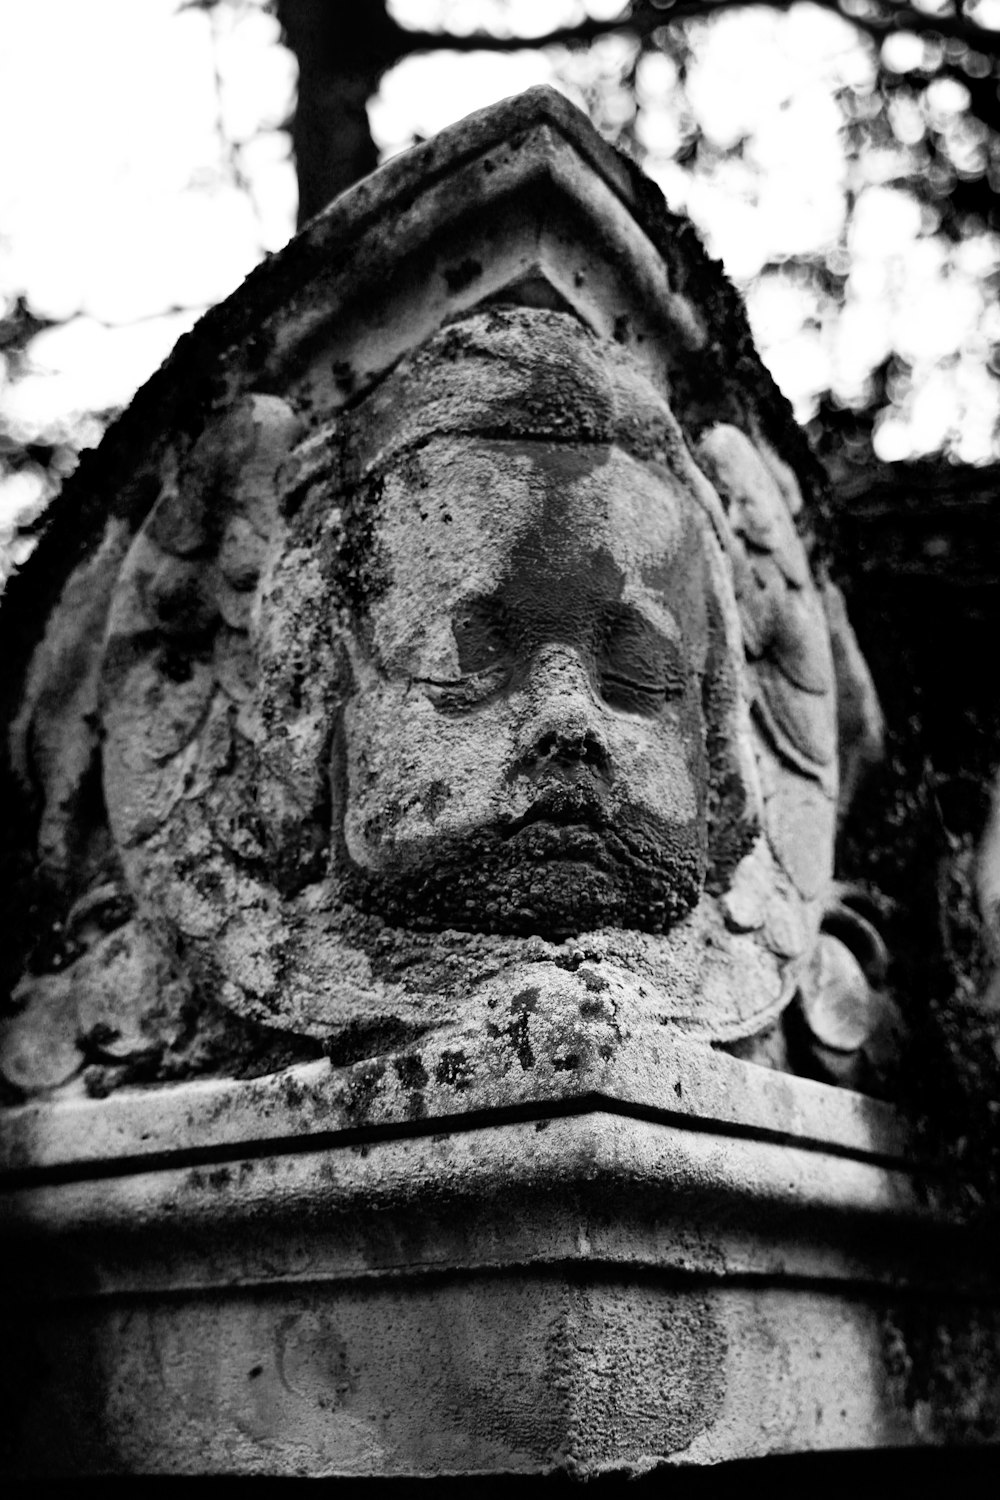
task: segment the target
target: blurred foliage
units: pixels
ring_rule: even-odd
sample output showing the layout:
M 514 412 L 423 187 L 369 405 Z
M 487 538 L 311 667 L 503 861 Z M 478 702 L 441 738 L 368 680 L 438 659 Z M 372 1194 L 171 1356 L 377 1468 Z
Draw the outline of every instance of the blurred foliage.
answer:
M 86 15 L 69 0 L 43 0 L 37 11 L 8 15 L 0 61 L 0 131 L 11 141 L 0 176 L 0 582 L 28 556 L 50 501 L 70 473 L 182 333 L 291 232 L 295 198 L 288 129 L 295 71 L 268 0 L 220 0 L 206 7 L 183 0 L 152 0 L 140 9 L 105 2 Z M 49 67 L 38 68 L 33 48 L 44 37 Z
M 767 318 L 754 316 L 765 295 L 781 291 L 801 308 L 797 339 L 812 333 L 826 354 L 824 376 L 810 392 L 789 391 L 837 481 L 877 458 L 876 433 L 884 427 L 882 457 L 990 461 L 1000 454 L 1000 320 L 997 295 L 1000 272 L 1000 34 L 976 23 L 973 6 L 941 5 L 939 19 L 964 34 L 944 35 L 929 28 L 933 10 L 848 0 L 842 5 L 822 6 L 856 27 L 869 68 L 836 89 L 843 157 L 843 207 L 839 231 L 825 243 L 802 252 L 779 252 L 764 259 L 752 280 L 740 279 L 765 356 L 786 387 L 769 341 Z M 674 207 L 679 199 L 712 240 L 711 224 L 700 215 L 698 193 L 679 187 L 679 167 L 692 184 L 731 180 L 751 201 L 765 189 L 759 150 L 751 132 L 720 142 L 692 105 L 690 84 L 712 27 L 724 25 L 737 6 L 683 4 L 657 4 L 662 17 L 687 13 L 689 18 L 638 30 L 614 77 L 579 56 L 568 58 L 561 71 L 568 80 L 584 78 L 583 97 L 600 128 L 660 179 Z M 931 353 L 920 351 L 895 323 L 862 371 L 839 369 L 838 342 L 854 335 L 842 318 L 848 305 L 871 306 L 872 294 L 860 296 L 857 245 L 862 200 L 876 196 L 914 223 L 910 245 L 885 244 L 881 301 L 915 322 L 923 311 L 909 270 L 891 263 L 913 253 L 945 288 L 961 282 L 975 298 L 979 313 Z M 672 171 L 663 172 L 662 148 L 651 147 L 646 120 L 664 111 L 664 100 L 645 81 L 652 73 L 671 85 Z M 650 8 L 636 4 L 634 16 Z
M 7 487 L 9 521 L 0 516 L 0 586 L 11 566 L 16 567 L 25 559 L 33 543 L 33 529 L 66 476 L 75 468 L 79 449 L 73 441 L 73 430 L 51 431 L 39 438 L 25 434 L 0 412 L 0 479 Z M 34 336 L 54 323 L 35 315 L 22 295 L 13 299 L 0 317 L 0 386 L 16 381 L 30 363 L 28 349 Z M 101 415 L 95 414 L 102 429 Z

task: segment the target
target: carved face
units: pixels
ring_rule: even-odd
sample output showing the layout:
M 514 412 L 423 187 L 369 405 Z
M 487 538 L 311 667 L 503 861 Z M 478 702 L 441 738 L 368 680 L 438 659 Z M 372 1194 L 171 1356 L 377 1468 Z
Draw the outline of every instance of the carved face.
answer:
M 567 939 L 578 939 L 670 1021 L 719 1039 L 747 1036 L 779 1013 L 810 954 L 832 868 L 836 784 L 834 686 L 828 627 L 780 473 L 747 433 L 716 423 L 692 446 L 642 369 L 562 314 L 490 311 L 438 335 L 336 423 L 308 428 L 283 399 L 256 395 L 216 418 L 173 472 L 124 556 L 111 558 L 106 625 L 95 647 L 104 795 L 110 833 L 129 899 L 200 993 L 267 1024 L 323 1036 L 392 1024 L 426 1030 L 500 976 L 562 963 Z M 49 802 L 57 812 L 67 801 L 57 780 Z
M 438 438 L 383 474 L 381 534 L 388 585 L 371 608 L 365 644 L 353 651 L 356 688 L 344 711 L 339 792 L 345 851 L 356 881 L 387 917 L 416 923 L 557 936 L 612 924 L 663 930 L 698 901 L 706 866 L 706 746 L 702 704 L 712 611 L 705 548 L 707 525 L 673 476 L 610 446 Z

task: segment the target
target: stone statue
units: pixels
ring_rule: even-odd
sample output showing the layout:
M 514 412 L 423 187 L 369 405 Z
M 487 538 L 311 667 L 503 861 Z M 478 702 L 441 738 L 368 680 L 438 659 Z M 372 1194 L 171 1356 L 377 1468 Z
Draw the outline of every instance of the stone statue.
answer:
M 870 985 L 855 937 L 867 925 L 833 883 L 837 809 L 879 747 L 879 708 L 840 601 L 816 553 L 817 480 L 806 449 L 750 345 L 733 295 L 680 220 L 598 197 L 638 174 L 605 150 L 564 102 L 537 90 L 516 106 L 550 152 L 571 150 L 580 169 L 563 196 L 602 221 L 609 244 L 595 250 L 579 227 L 521 254 L 487 187 L 463 198 L 470 132 L 428 164 L 383 169 L 382 213 L 400 192 L 423 191 L 380 301 L 351 269 L 334 291 L 316 279 L 325 235 L 363 236 L 374 190 L 317 221 L 296 250 L 307 291 L 272 266 L 231 300 L 249 335 L 222 320 L 157 379 L 177 392 L 202 358 L 221 369 L 209 402 L 152 418 L 152 396 L 129 431 L 109 437 L 112 477 L 90 478 L 89 543 L 73 542 L 67 501 L 4 609 L 25 639 L 10 732 L 10 777 L 24 816 L 8 898 L 17 924 L 2 1069 L 16 1095 L 214 1072 L 265 1070 L 324 1050 L 343 1062 L 397 1048 L 430 1031 L 481 1030 L 527 1010 L 633 1028 L 664 1025 L 787 1067 L 781 1019 L 791 1005 L 822 1046 L 853 1057 L 871 1032 Z M 531 196 L 538 141 L 503 201 L 515 224 L 556 211 Z M 29 590 L 47 566 L 60 586 L 41 623 L 25 629 Z M 513 125 L 494 110 L 482 153 L 502 170 Z M 442 223 L 434 173 L 455 179 Z

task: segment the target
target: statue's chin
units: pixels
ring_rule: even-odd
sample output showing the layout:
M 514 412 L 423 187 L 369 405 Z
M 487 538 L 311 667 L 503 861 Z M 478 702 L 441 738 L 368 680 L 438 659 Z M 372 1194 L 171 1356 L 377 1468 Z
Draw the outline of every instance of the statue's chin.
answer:
M 705 867 L 703 842 L 694 831 L 675 826 L 664 839 L 625 840 L 618 832 L 588 824 L 538 819 L 521 826 L 435 847 L 433 861 L 392 859 L 379 873 L 353 863 L 348 880 L 349 897 L 394 926 L 428 929 L 455 929 L 507 935 L 536 935 L 555 940 L 606 927 L 621 927 L 656 933 L 666 931 L 696 906 L 703 888 Z

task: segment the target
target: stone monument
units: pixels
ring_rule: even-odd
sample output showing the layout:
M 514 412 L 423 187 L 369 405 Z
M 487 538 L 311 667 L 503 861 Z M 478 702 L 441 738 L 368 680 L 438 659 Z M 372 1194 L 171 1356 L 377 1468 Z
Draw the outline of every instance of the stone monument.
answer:
M 882 989 L 886 956 L 871 909 L 834 875 L 838 824 L 881 745 L 878 700 L 828 569 L 824 477 L 754 351 L 737 297 L 685 223 L 564 99 L 536 90 L 485 111 L 391 163 L 339 199 L 182 342 L 61 497 L 37 552 L 4 601 L 6 782 L 16 828 L 6 870 L 8 1011 L 0 1051 L 7 1102 L 3 1169 L 33 1367 L 11 1471 L 404 1475 L 637 1469 L 795 1451 L 956 1440 L 954 1402 L 940 1398 L 936 1330 L 983 1347 L 961 1365 L 967 1429 L 992 1434 L 988 1259 L 919 1174 L 910 1127 L 891 1103 L 899 1016 Z

